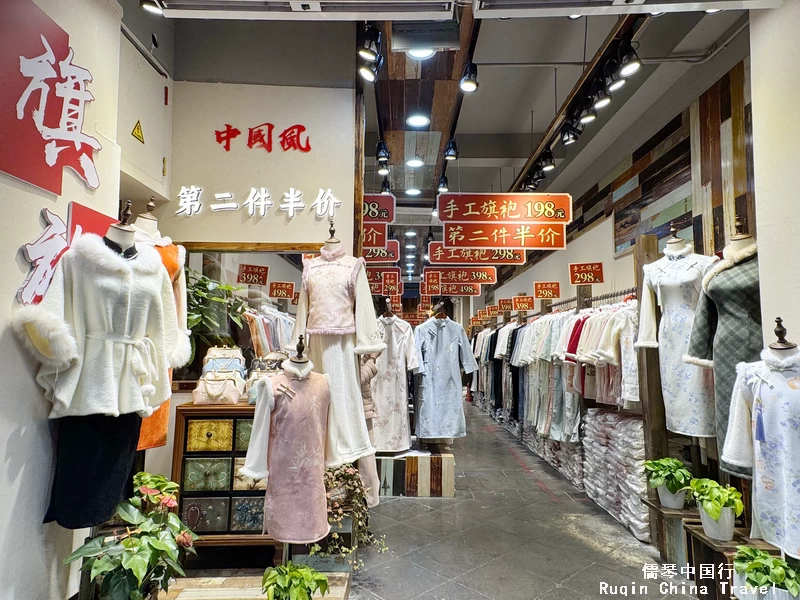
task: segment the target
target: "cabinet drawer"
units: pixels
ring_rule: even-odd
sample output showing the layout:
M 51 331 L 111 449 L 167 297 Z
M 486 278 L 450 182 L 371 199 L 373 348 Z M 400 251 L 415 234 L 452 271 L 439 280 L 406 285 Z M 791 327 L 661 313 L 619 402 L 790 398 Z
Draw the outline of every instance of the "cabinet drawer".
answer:
M 196 533 L 211 532 L 223 532 L 228 529 L 230 498 L 184 498 L 182 502 L 182 519 L 186 525 Z
M 233 489 L 239 491 L 266 490 L 267 484 L 267 479 L 262 479 L 257 481 L 249 477 L 240 474 L 240 469 L 244 466 L 245 458 L 234 458 L 234 466 Z
M 186 452 L 209 451 L 231 451 L 233 448 L 233 419 L 205 420 L 198 420 L 189 420 L 187 435 Z
M 237 421 L 236 432 L 235 449 L 238 451 L 247 451 L 250 441 L 253 423 L 253 419 L 240 419 Z
M 264 499 L 261 497 L 234 497 L 232 500 L 232 507 L 230 519 L 230 531 L 239 531 L 262 532 L 263 528 L 263 519 Z
M 231 475 L 231 458 L 187 458 L 185 462 L 183 486 L 183 490 L 188 492 L 211 491 L 222 491 L 230 489 Z

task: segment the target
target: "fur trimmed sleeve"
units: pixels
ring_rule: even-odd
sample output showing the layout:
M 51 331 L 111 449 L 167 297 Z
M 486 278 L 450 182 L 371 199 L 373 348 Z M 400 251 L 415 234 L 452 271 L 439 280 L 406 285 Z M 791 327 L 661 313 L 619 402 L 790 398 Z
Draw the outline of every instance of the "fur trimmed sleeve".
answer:
M 255 411 L 250 440 L 243 468 L 239 469 L 240 474 L 255 480 L 260 480 L 268 477 L 268 446 L 269 442 L 271 413 L 274 407 L 274 396 L 270 377 L 262 377 L 249 389 L 249 399 L 255 402 Z
M 635 343 L 635 348 L 658 348 L 655 302 L 655 295 L 651 284 L 647 265 L 644 266 L 644 279 L 642 287 L 642 296 L 640 310 L 639 325 L 637 339 Z
M 66 308 L 68 283 L 65 278 L 64 256 L 57 265 L 48 291 L 40 304 L 21 307 L 14 312 L 11 319 L 11 327 L 28 352 L 39 362 L 57 369 L 65 369 L 79 360 L 79 352 L 78 343 L 74 335 L 71 320 Z
M 722 461 L 741 468 L 753 468 L 754 449 L 751 424 L 753 401 L 752 391 L 748 382 L 748 370 L 751 365 L 740 363 L 736 367 L 736 379 L 732 395 L 726 439 L 722 452 Z
M 163 323 L 162 325 L 164 350 L 168 365 L 172 368 L 180 368 L 190 360 L 192 352 L 190 339 L 186 329 L 179 327 L 178 314 L 175 299 L 175 293 L 167 271 L 163 269 L 162 274 L 162 281 L 161 298 Z
M 191 334 L 187 325 L 187 288 L 185 268 L 185 262 L 186 252 L 185 247 L 178 245 L 178 262 L 180 266 L 179 272 L 173 284 L 173 289 L 176 305 L 178 329 L 184 331 L 187 336 Z
M 703 290 L 699 298 L 695 313 L 688 351 L 683 357 L 683 362 L 705 368 L 713 368 L 713 343 L 717 325 L 717 310 L 715 304 Z
M 355 294 L 356 354 L 378 354 L 384 351 L 386 347 L 377 325 L 377 319 L 367 278 L 363 258 L 358 259 L 351 279 Z

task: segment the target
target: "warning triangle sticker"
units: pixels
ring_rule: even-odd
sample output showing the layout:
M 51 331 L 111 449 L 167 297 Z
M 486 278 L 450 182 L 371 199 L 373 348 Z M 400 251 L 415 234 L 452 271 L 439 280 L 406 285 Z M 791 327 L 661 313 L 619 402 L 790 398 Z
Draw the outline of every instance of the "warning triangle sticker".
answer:
M 145 143 L 144 137 L 142 129 L 141 122 L 137 120 L 135 125 L 131 134 L 132 136 L 143 144 Z

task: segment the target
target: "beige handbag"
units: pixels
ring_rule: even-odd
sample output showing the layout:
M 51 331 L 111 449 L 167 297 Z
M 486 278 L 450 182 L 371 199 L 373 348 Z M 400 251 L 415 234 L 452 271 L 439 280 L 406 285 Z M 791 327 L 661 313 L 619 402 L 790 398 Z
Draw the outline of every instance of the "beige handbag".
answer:
M 215 347 L 209 348 L 203 360 L 204 366 L 210 359 L 238 359 L 243 366 L 245 362 L 241 349 L 237 347 L 230 348 L 226 346 L 222 347 Z
M 199 380 L 195 389 L 192 393 L 193 404 L 199 405 L 220 404 L 237 404 L 240 400 L 243 393 L 245 383 L 238 371 L 210 371 Z

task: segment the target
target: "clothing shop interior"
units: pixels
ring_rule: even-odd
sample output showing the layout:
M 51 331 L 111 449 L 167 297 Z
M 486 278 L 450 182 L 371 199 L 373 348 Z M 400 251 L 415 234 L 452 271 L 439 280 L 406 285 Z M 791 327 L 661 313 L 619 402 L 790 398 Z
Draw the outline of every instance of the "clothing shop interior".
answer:
M 800 285 L 797 174 L 800 158 L 800 0 L 0 0 L 0 211 L 3 284 L 0 325 L 0 600 L 602 600 L 607 598 L 800 600 Z

